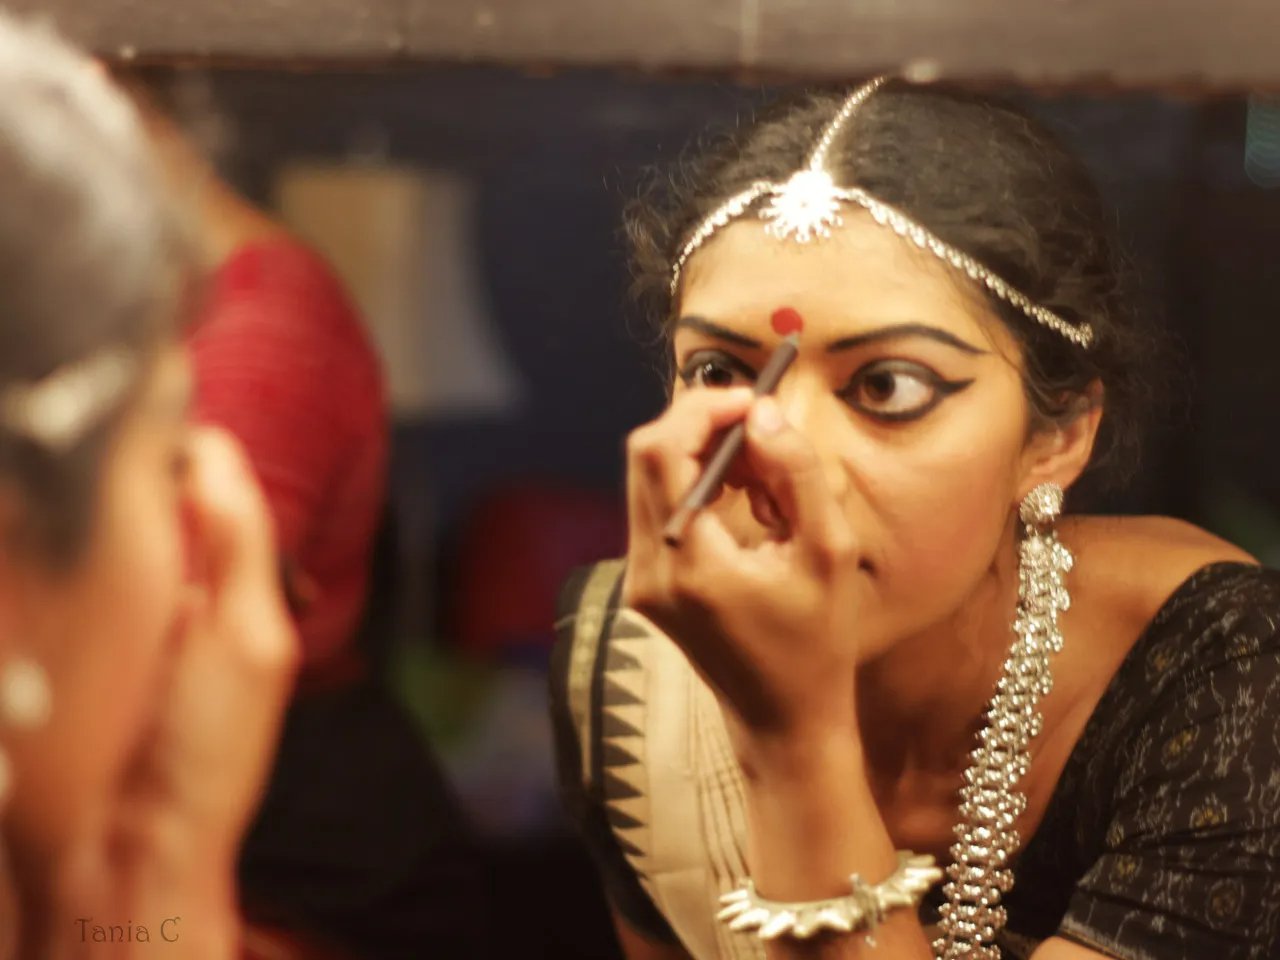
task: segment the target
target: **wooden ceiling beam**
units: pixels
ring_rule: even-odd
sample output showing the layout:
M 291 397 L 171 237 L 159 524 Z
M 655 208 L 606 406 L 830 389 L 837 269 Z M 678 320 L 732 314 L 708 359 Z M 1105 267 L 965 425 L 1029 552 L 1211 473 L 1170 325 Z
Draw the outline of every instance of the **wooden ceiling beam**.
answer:
M 903 68 L 925 75 L 1066 87 L 1091 86 L 1200 91 L 1280 88 L 1280 3 L 1275 0 L 754 0 L 9 0 L 9 6 L 51 16 L 68 34 L 105 56 L 127 59 L 267 64 L 279 66 L 474 62 L 525 67 L 612 67 L 741 75 L 844 79 Z

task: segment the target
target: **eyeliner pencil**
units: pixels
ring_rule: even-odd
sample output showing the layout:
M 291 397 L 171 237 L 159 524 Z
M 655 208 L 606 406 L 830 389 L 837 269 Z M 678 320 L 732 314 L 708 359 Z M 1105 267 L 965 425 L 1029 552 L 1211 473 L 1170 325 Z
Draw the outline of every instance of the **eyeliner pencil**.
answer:
M 698 511 L 705 507 L 722 483 L 727 471 L 745 443 L 745 422 L 738 422 L 726 432 L 697 480 L 683 498 L 663 529 L 663 540 L 670 546 L 678 548 L 690 523 Z M 758 396 L 771 395 L 798 354 L 799 336 L 794 333 L 784 338 L 772 354 L 755 382 L 754 393 Z

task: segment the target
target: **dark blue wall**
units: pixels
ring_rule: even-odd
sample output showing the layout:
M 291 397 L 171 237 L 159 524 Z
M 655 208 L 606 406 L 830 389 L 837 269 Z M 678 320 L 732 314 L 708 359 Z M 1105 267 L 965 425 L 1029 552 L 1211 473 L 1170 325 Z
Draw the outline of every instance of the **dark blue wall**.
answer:
M 223 146 L 229 168 L 247 189 L 264 196 L 273 166 L 287 156 L 341 154 L 363 143 L 382 141 L 391 157 L 467 171 L 482 181 L 480 237 L 484 278 L 506 348 L 530 385 L 529 402 L 518 416 L 498 423 L 439 423 L 400 430 L 397 436 L 398 477 L 411 515 L 414 485 L 429 476 L 435 531 L 409 534 L 444 537 L 478 494 L 507 482 L 540 477 L 590 488 L 617 489 L 621 482 L 621 444 L 626 431 L 658 411 L 662 397 L 651 333 L 628 308 L 620 213 L 646 168 L 673 158 L 707 125 L 730 123 L 764 96 L 761 90 L 731 83 L 586 73 L 535 76 L 480 68 L 441 68 L 378 74 L 223 74 L 212 85 L 237 134 Z M 1110 198 L 1145 280 L 1149 301 L 1188 346 L 1190 375 L 1151 443 L 1145 467 L 1127 490 L 1103 500 L 1104 507 L 1172 512 L 1200 520 L 1213 519 L 1208 499 L 1222 477 L 1273 501 L 1280 492 L 1280 463 L 1269 442 L 1280 386 L 1270 373 L 1280 342 L 1273 321 L 1280 298 L 1263 254 L 1280 221 L 1277 197 L 1249 187 L 1242 178 L 1244 111 L 1239 103 L 1200 105 L 1141 96 L 1100 99 L 1024 97 L 1085 154 Z M 1250 331 L 1247 350 L 1235 351 L 1219 337 L 1236 326 Z

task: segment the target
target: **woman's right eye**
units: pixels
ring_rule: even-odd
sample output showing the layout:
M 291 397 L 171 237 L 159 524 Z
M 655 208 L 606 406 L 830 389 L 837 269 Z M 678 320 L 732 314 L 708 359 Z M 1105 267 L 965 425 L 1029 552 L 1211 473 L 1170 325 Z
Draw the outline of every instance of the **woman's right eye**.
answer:
M 739 386 L 750 386 L 755 380 L 756 373 L 737 359 L 721 354 L 700 353 L 691 357 L 682 368 L 679 375 L 686 386 L 725 388 Z

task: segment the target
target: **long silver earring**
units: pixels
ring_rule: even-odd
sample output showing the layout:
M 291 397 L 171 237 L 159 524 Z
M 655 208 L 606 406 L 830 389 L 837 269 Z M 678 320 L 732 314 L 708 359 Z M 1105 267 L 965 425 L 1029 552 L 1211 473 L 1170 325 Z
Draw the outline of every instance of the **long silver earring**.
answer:
M 1057 483 L 1045 482 L 1032 489 L 1021 501 L 1019 510 L 1020 520 L 1030 528 L 1040 528 L 1053 525 L 1059 517 L 1063 508 L 1064 491 Z
M 1014 825 L 1026 806 L 1026 795 L 1018 788 L 1030 765 L 1029 745 L 1043 727 L 1038 702 L 1052 687 L 1051 656 L 1061 651 L 1064 642 L 1057 618 L 1071 604 L 1064 579 L 1074 563 L 1071 552 L 1059 542 L 1054 526 L 1062 510 L 1063 491 L 1056 483 L 1037 486 L 1020 502 L 1019 515 L 1025 529 L 1019 547 L 1019 595 L 1013 630 L 1015 638 L 987 714 L 988 719 L 965 775 L 957 842 L 952 848 L 939 924 L 940 938 L 934 942 L 935 956 L 944 960 L 1001 960 L 995 941 L 1007 918 L 999 900 L 1014 886 L 1009 862 L 1022 843 Z

